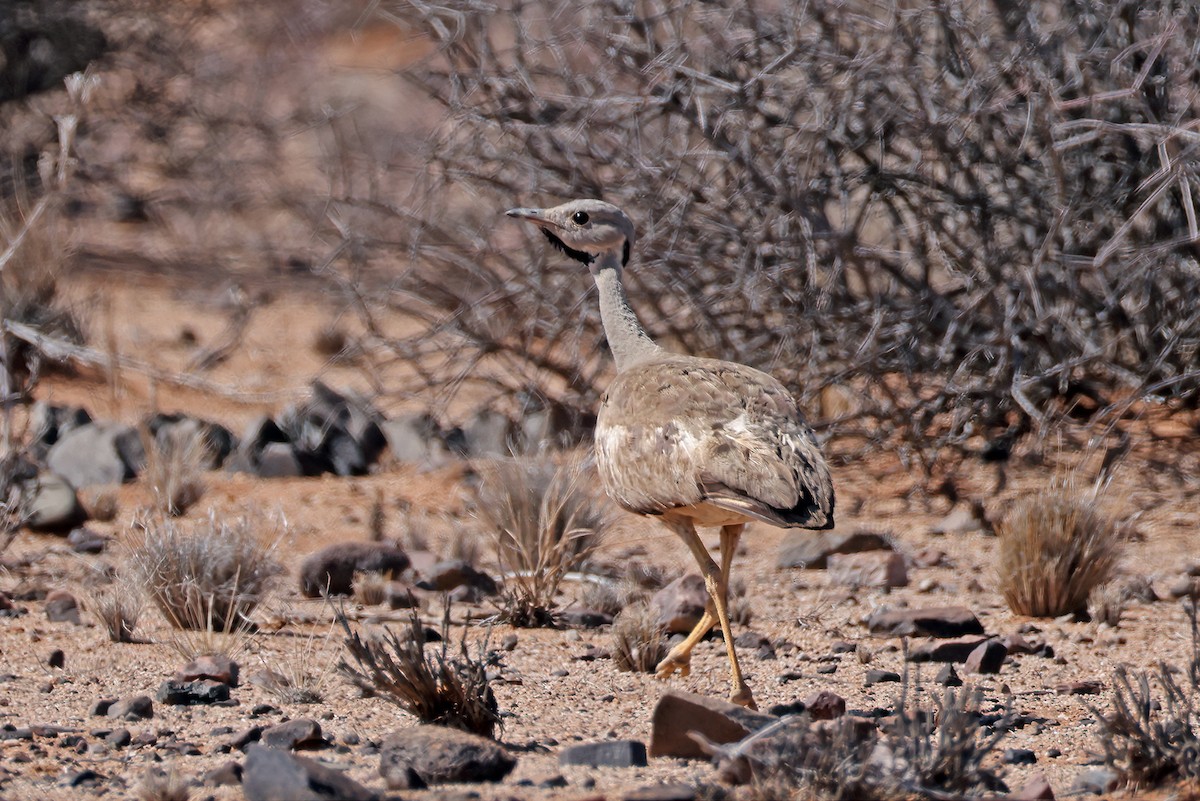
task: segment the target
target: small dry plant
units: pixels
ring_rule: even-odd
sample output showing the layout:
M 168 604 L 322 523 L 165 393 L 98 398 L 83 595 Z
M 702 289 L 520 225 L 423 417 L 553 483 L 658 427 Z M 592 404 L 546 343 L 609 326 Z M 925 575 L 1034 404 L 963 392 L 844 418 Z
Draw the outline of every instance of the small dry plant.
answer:
M 164 515 L 181 516 L 203 496 L 205 489 L 203 473 L 209 460 L 209 448 L 203 431 L 191 428 L 178 436 L 165 436 L 147 437 L 147 454 L 146 479 L 153 492 L 157 510 Z
M 385 627 L 378 638 L 364 637 L 352 630 L 343 610 L 335 610 L 335 619 L 343 628 L 350 660 L 343 658 L 338 665 L 339 671 L 364 692 L 378 695 L 415 716 L 420 722 L 446 726 L 492 738 L 500 720 L 497 703 L 487 678 L 486 640 L 480 647 L 478 657 L 469 656 L 465 630 L 456 656 L 450 652 L 449 607 L 447 603 L 441 625 L 441 642 L 427 649 L 423 626 L 415 610 L 410 611 L 410 628 L 402 636 Z
M 388 580 L 382 573 L 373 571 L 355 573 L 352 586 L 354 600 L 364 606 L 374 606 L 382 604 L 386 598 L 386 589 Z
M 192 788 L 190 782 L 173 767 L 165 770 L 153 766 L 145 772 L 136 789 L 136 798 L 140 801 L 189 801 L 192 796 Z
M 1019 499 L 996 528 L 999 541 L 999 583 L 1001 591 L 1013 612 L 1032 617 L 1054 617 L 1086 609 L 1089 594 L 1112 577 L 1120 555 L 1121 533 L 1114 521 L 1097 509 L 1094 500 L 1068 485 L 1043 490 Z
M 656 667 L 667 655 L 666 632 L 659 620 L 657 614 L 645 601 L 630 604 L 616 616 L 612 626 L 613 647 L 612 660 L 619 671 L 653 673 Z
M 105 630 L 111 642 L 118 643 L 128 643 L 135 642 L 133 634 L 144 606 L 144 597 L 138 587 L 133 586 L 133 582 L 123 579 L 104 585 L 99 586 L 92 590 L 88 599 L 87 608 Z
M 249 519 L 225 521 L 212 515 L 187 532 L 171 521 L 144 525 L 140 542 L 131 545 L 132 568 L 139 583 L 170 624 L 181 632 L 194 632 L 200 635 L 239 633 L 253 627 L 248 616 L 264 599 L 281 567 L 273 557 L 274 546 L 262 543 Z
M 335 619 L 324 632 L 315 631 L 299 638 L 302 642 L 298 648 L 288 648 L 269 665 L 264 657 L 263 663 L 269 671 L 268 680 L 261 686 L 283 702 L 297 704 L 313 704 L 323 702 L 337 662 L 337 640 L 333 637 L 337 623 Z
M 1106 624 L 1113 628 L 1117 628 L 1130 599 L 1130 595 L 1127 586 L 1122 583 L 1110 581 L 1094 588 L 1089 595 L 1087 607 L 1090 618 L 1097 624 Z
M 579 595 L 579 605 L 586 609 L 592 610 L 615 616 L 632 605 L 645 602 L 649 596 L 646 590 L 631 579 L 616 580 L 598 579 L 586 581 Z
M 580 568 L 598 545 L 608 525 L 608 519 L 602 499 L 594 489 L 598 485 L 591 463 L 585 460 L 573 460 L 557 468 L 541 464 L 513 460 L 496 463 L 485 476 L 480 492 L 479 509 L 485 523 L 494 535 L 497 559 L 505 576 L 500 618 L 516 626 L 553 626 L 559 587 L 567 574 Z
M 1006 727 L 997 722 L 995 734 L 986 734 L 980 709 L 983 694 L 970 688 L 950 689 L 927 704 L 909 705 L 906 688 L 887 724 L 880 730 L 851 715 L 832 721 L 813 722 L 807 715 L 786 718 L 764 730 L 760 739 L 753 736 L 735 747 L 748 761 L 756 788 L 774 798 L 860 799 L 929 798 L 960 798 L 999 792 L 1005 789 L 1000 774 L 993 768 L 995 751 Z
M 1176 781 L 1200 784 L 1200 637 L 1196 603 L 1188 600 L 1183 606 L 1191 624 L 1192 642 L 1190 663 L 1183 672 L 1163 661 L 1152 671 L 1131 672 L 1123 666 L 1114 670 L 1112 706 L 1108 714 L 1094 707 L 1090 710 L 1098 722 L 1105 765 L 1117 772 L 1129 787 L 1145 789 Z M 1180 672 L 1185 674 L 1182 681 L 1177 677 Z

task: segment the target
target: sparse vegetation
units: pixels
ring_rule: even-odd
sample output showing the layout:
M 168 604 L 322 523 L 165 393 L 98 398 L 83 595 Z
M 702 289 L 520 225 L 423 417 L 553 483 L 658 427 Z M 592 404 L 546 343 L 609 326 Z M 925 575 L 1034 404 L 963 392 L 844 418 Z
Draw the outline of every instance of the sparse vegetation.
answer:
M 86 607 L 105 630 L 110 641 L 116 643 L 125 643 L 134 642 L 133 634 L 144 606 L 144 598 L 139 588 L 133 587 L 128 579 L 119 579 L 116 581 L 98 586 L 91 591 Z
M 1068 485 L 1039 491 L 1017 500 L 997 526 L 999 541 L 999 586 L 1010 608 L 1018 614 L 1034 617 L 1052 617 L 1085 610 L 1091 591 L 1111 579 L 1119 558 L 1121 546 L 1120 532 L 1114 521 L 1097 509 L 1095 501 Z
M 612 627 L 613 648 L 612 659 L 618 670 L 636 672 L 651 673 L 667 654 L 666 633 L 655 611 L 643 601 L 631 604 L 621 611 L 614 620 Z
M 365 692 L 378 695 L 410 713 L 423 723 L 434 723 L 492 738 L 500 721 L 498 706 L 487 678 L 486 641 L 480 646 L 478 658 L 468 653 L 465 631 L 459 643 L 457 656 L 450 652 L 449 609 L 447 604 L 441 627 L 441 643 L 427 647 L 423 626 L 415 610 L 411 611 L 411 627 L 402 637 L 386 627 L 377 637 L 365 637 L 352 630 L 345 615 L 339 610 L 335 618 L 346 633 L 345 644 L 352 662 L 342 658 L 338 666 L 343 675 Z
M 967 797 L 1004 791 L 1001 775 L 992 767 L 994 754 L 1005 727 L 997 722 L 995 734 L 986 734 L 980 708 L 982 696 L 978 690 L 962 688 L 957 692 L 949 688 L 941 699 L 933 698 L 931 703 L 910 706 L 902 696 L 882 730 L 855 716 L 844 716 L 832 721 L 813 722 L 806 714 L 792 718 L 758 741 L 752 738 L 738 748 L 748 760 L 755 783 L 777 798 L 818 798 L 838 801 L 907 798 L 937 799 Z
M 146 770 L 136 789 L 136 796 L 139 801 L 189 801 L 192 797 L 192 788 L 190 782 L 175 768 L 164 769 L 157 767 L 151 767 Z
M 648 592 L 630 578 L 619 581 L 602 579 L 586 582 L 579 594 L 579 603 L 583 608 L 598 611 L 615 617 L 623 610 L 634 604 L 647 601 Z
M 1092 621 L 1099 624 L 1105 624 L 1113 628 L 1118 627 L 1130 599 L 1126 586 L 1117 582 L 1109 581 L 1094 588 L 1089 595 L 1087 606 L 1089 615 Z
M 337 623 L 335 619 L 324 632 L 316 631 L 292 639 L 299 642 L 299 646 L 285 649 L 282 655 L 268 663 L 263 659 L 268 674 L 262 687 L 285 703 L 304 704 L 322 703 L 325 699 L 328 685 L 336 671 L 338 643 L 335 636 Z
M 495 463 L 484 477 L 479 500 L 480 515 L 495 538 L 496 556 L 504 575 L 500 618 L 516 626 L 544 626 L 553 624 L 560 585 L 567 574 L 580 568 L 599 543 L 608 525 L 606 508 L 596 489 L 597 484 L 592 465 L 584 461 L 571 461 L 557 468 L 538 463 L 514 460 Z
M 251 625 L 249 615 L 264 599 L 280 567 L 273 557 L 273 546 L 261 542 L 252 523 L 246 518 L 227 520 L 211 515 L 187 532 L 174 522 L 144 523 L 140 541 L 130 549 L 132 569 L 147 594 L 171 625 L 183 631 L 227 633 L 244 630 Z
M 357 572 L 353 580 L 353 596 L 356 602 L 365 606 L 374 606 L 384 603 L 388 579 L 381 573 L 373 571 Z
M 1191 658 L 1182 672 L 1162 661 L 1155 670 L 1133 672 L 1122 666 L 1114 670 L 1111 712 L 1091 708 L 1099 727 L 1105 765 L 1117 771 L 1127 785 L 1141 789 L 1152 788 L 1173 780 L 1200 784 L 1200 627 L 1195 601 L 1182 604 L 1191 626 Z
M 199 429 L 187 429 L 181 436 L 149 436 L 146 450 L 147 454 L 146 479 L 153 492 L 158 510 L 164 515 L 181 516 L 202 497 L 205 489 L 203 473 L 210 456 L 204 432 Z

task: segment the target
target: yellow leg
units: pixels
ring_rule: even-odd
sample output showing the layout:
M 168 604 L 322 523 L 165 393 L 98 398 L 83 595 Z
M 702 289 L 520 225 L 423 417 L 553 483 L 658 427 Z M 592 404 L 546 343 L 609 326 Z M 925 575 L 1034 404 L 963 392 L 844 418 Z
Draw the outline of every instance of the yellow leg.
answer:
M 669 676 L 676 669 L 687 675 L 691 649 L 715 623 L 720 623 L 731 668 L 731 700 L 735 703 L 752 708 L 756 708 L 751 691 L 743 678 L 737 658 L 729 621 L 727 608 L 728 576 L 737 542 L 745 526 L 739 525 L 724 527 L 721 532 L 721 567 L 712 560 L 690 521 L 678 520 L 667 523 L 685 542 L 697 560 L 711 600 L 711 607 L 685 641 L 676 646 L 658 667 L 658 676 Z

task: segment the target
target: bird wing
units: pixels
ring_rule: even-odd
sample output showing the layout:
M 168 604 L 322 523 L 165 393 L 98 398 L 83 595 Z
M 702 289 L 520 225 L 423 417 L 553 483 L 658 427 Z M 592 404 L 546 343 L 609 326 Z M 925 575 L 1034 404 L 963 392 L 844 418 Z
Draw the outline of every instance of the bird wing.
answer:
M 606 489 L 625 508 L 652 515 L 705 501 L 780 526 L 826 527 L 832 524 L 833 490 L 828 468 L 815 440 L 789 392 L 773 377 L 754 369 L 729 362 L 678 356 L 625 369 L 610 386 L 599 414 L 596 435 L 597 460 Z

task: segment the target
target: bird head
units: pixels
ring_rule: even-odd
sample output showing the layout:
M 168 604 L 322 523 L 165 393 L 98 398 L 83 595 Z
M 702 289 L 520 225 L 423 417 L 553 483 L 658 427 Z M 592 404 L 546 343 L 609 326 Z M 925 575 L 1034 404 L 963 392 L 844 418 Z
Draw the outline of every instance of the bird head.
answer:
M 567 255 L 594 270 L 608 263 L 622 267 L 628 262 L 635 234 L 632 222 L 620 209 L 609 203 L 594 199 L 582 199 L 545 209 L 518 208 L 507 211 L 508 216 L 529 221 L 538 226 L 552 244 Z

